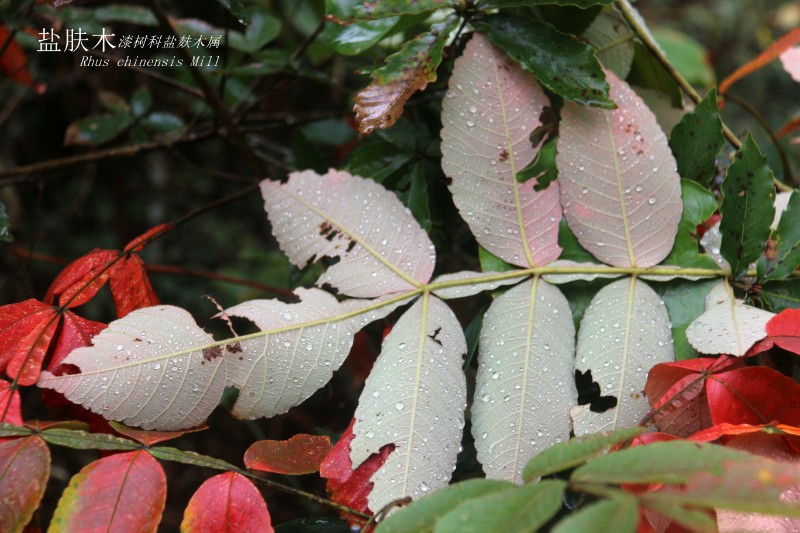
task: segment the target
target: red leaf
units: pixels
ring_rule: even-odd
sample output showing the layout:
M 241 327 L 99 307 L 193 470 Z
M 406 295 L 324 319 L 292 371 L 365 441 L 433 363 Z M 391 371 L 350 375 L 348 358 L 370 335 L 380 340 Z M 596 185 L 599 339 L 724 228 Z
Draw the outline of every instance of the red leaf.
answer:
M 59 376 L 63 370 L 59 368 L 64 358 L 74 349 L 91 345 L 92 338 L 105 328 L 106 324 L 82 318 L 70 311 L 65 311 L 63 317 L 63 322 L 61 330 L 57 338 L 55 347 L 48 365 L 48 370 Z
M 124 247 L 124 251 L 140 252 L 147 243 L 145 242 L 153 236 L 153 235 L 166 233 L 175 228 L 174 224 L 169 223 L 165 223 L 156 226 L 148 230 L 144 233 L 134 239 Z
M 190 429 L 177 431 L 152 431 L 129 427 L 117 422 L 112 421 L 108 423 L 113 430 L 142 444 L 146 446 L 151 446 L 158 443 L 174 439 L 183 436 L 184 434 L 198 432 L 209 428 L 207 426 L 202 426 Z
M 649 401 L 654 411 L 653 420 L 660 430 L 681 437 L 685 437 L 709 425 L 711 421 L 706 394 L 706 383 L 710 376 L 742 366 L 743 360 L 728 356 L 722 356 L 715 359 L 704 358 L 656 365 L 650 372 L 645 390 Z
M 0 378 L 0 422 L 3 422 L 18 425 L 22 425 L 23 421 L 21 409 L 21 401 L 18 389 L 11 389 L 11 383 Z M 0 531 L 4 531 L 1 527 Z
M 354 437 L 352 430 L 354 423 L 352 419 L 350 424 L 320 466 L 320 475 L 328 480 L 326 488 L 333 501 L 370 515 L 367 498 L 374 484 L 369 479 L 384 463 L 389 454 L 394 450 L 394 445 L 383 446 L 378 453 L 372 455 L 355 470 L 352 469 L 352 463 L 350 459 L 350 443 Z M 343 514 L 344 518 L 352 522 L 353 518 L 351 515 Z
M 707 392 L 712 421 L 715 425 L 724 423 L 761 425 L 762 424 L 783 424 L 791 426 L 800 426 L 800 386 L 794 380 L 766 367 L 746 367 L 719 374 L 707 383 Z M 800 440 L 796 437 L 787 437 L 787 442 L 796 449 L 800 449 Z
M 142 533 L 156 531 L 164 508 L 166 497 L 166 477 L 160 464 L 148 452 L 140 451 L 121 453 L 102 458 L 86 466 L 70 480 L 69 486 L 63 492 L 52 520 L 52 527 L 61 532 L 112 532 L 119 533 L 131 532 Z
M 257 441 L 248 448 L 244 456 L 244 462 L 247 468 L 263 471 L 293 475 L 313 473 L 318 471 L 322 462 L 331 450 L 330 438 L 326 436 L 319 436 L 300 434 L 284 441 L 266 440 Z
M 102 287 L 108 280 L 110 274 L 109 269 L 106 268 L 111 261 L 118 256 L 118 251 L 94 249 L 89 253 L 74 261 L 62 270 L 53 282 L 47 292 L 45 298 L 45 302 L 53 303 L 54 297 L 60 295 L 59 304 L 68 308 L 80 306 L 90 300 Z
M 258 489 L 245 477 L 235 471 L 217 475 L 205 481 L 194 494 L 185 510 L 180 532 L 186 533 L 199 532 L 273 533 L 270 516 L 265 502 Z
M 0 307 L 0 373 L 4 370 L 9 377 L 17 380 L 20 385 L 33 385 L 38 379 L 42 362 L 48 350 L 60 319 L 57 309 L 34 299 L 30 299 L 25 301 Z
M 144 307 L 158 305 L 159 301 L 152 288 L 142 260 L 136 254 L 118 262 L 112 269 L 110 280 L 110 286 L 116 309 L 118 318 L 122 318 L 132 311 Z
M 744 77 L 761 68 L 780 56 L 782 52 L 786 51 L 800 41 L 800 28 L 796 28 L 775 41 L 766 49 L 754 59 L 746 63 L 739 68 L 723 80 L 719 87 L 718 91 L 720 95 L 724 95 L 732 84 L 736 81 Z
M 800 427 L 791 426 L 779 424 L 774 425 L 770 424 L 755 425 L 749 424 L 740 424 L 720 423 L 700 431 L 688 437 L 688 440 L 700 442 L 711 442 L 718 439 L 723 436 L 740 435 L 755 433 L 761 433 L 775 435 L 793 435 L 800 436 Z
M 39 436 L 31 436 L 26 438 L 12 439 L 0 443 L 0 513 L 0 532 L 21 531 L 30 520 L 34 512 L 38 507 L 44 493 L 49 476 L 51 459 L 48 447 Z
M 757 344 L 759 345 L 764 344 L 764 349 L 759 351 L 771 348 L 773 344 L 782 348 L 800 355 L 800 309 L 786 309 L 774 317 L 767 323 L 766 330 L 768 336 Z M 755 345 L 751 350 L 755 349 Z
M 0 70 L 13 81 L 19 84 L 34 88 L 39 92 L 43 92 L 43 88 L 35 87 L 27 66 L 27 59 L 24 51 L 16 41 L 12 37 L 6 26 L 0 24 L 0 50 L 5 50 L 0 58 Z

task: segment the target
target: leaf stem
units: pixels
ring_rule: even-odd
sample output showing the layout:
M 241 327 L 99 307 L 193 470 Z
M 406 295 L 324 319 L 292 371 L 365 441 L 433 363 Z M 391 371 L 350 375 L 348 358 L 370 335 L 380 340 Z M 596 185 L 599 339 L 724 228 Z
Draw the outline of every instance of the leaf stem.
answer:
M 261 475 L 250 470 L 243 469 L 219 459 L 194 452 L 185 452 L 176 448 L 160 446 L 147 446 L 126 438 L 101 434 L 94 434 L 80 430 L 58 429 L 46 429 L 42 430 L 0 422 L 0 436 L 5 437 L 16 437 L 39 436 L 49 443 L 77 449 L 98 449 L 141 450 L 151 454 L 158 459 L 178 462 L 220 470 L 232 471 L 257 481 L 276 490 L 304 498 L 311 501 L 366 520 L 371 517 L 359 511 L 305 491 L 298 489 L 267 479 Z

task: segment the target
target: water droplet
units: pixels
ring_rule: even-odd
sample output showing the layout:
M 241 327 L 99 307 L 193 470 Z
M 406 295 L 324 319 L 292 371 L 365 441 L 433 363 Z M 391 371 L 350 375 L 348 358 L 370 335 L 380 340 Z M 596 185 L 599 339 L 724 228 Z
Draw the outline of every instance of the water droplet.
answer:
M 656 199 L 655 197 L 651 197 L 648 199 L 648 203 L 651 205 L 655 205 L 656 203 Z
M 123 350 L 123 346 L 121 345 L 117 345 L 116 348 L 117 351 L 121 351 Z
M 499 372 L 494 372 L 491 377 L 492 377 L 492 379 L 496 380 L 498 379 L 500 375 Z
M 406 344 L 404 343 L 400 343 L 398 346 L 399 349 L 402 350 L 406 348 Z
M 420 487 L 420 490 L 423 492 L 428 492 L 430 489 L 430 487 L 426 484 L 423 482 Z
M 481 401 L 484 402 L 488 402 L 490 399 L 490 395 L 487 393 L 486 393 L 481 396 Z
M 477 113 L 477 107 L 473 105 L 473 106 L 470 107 L 470 112 L 474 114 L 475 113 Z
M 405 405 L 401 402 L 397 402 L 399 403 L 396 403 L 395 408 L 398 410 L 403 410 L 404 406 Z
M 288 321 L 292 320 L 293 316 L 289 313 L 287 312 L 282 315 L 282 317 L 283 319 Z
M 471 120 L 467 121 L 467 126 L 469 127 L 473 127 L 475 126 L 475 122 Z
M 162 366 L 158 363 L 155 363 L 153 366 L 153 367 L 155 370 L 159 370 L 161 367 Z

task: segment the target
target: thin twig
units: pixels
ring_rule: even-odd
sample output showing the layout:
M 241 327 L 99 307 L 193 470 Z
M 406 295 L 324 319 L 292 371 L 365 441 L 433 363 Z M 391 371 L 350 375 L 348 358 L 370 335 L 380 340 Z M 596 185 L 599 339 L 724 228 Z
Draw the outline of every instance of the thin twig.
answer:
M 211 271 L 163 264 L 145 263 L 144 268 L 149 272 L 179 275 L 224 282 L 260 290 L 289 298 L 297 299 L 295 295 L 291 290 L 247 279 L 230 276 Z M 2 247 L 12 254 L 25 259 L 52 264 L 65 265 L 71 262 L 67 259 L 31 251 L 21 246 L 14 244 L 8 244 Z
M 60 170 L 66 167 L 87 163 L 110 158 L 134 156 L 145 152 L 203 139 L 210 137 L 217 131 L 212 128 L 172 138 L 144 143 L 121 146 L 67 157 L 48 160 L 37 163 L 5 169 L 0 169 L 0 178 L 0 187 L 30 179 L 32 174 Z
M 124 63 L 117 65 L 121 67 L 139 73 L 184 92 L 196 98 L 204 99 L 205 94 L 201 91 L 186 85 L 170 77 L 159 73 L 154 70 L 132 65 L 128 65 Z M 119 61 L 119 58 L 112 55 L 95 50 L 89 50 L 89 53 L 100 58 L 115 62 Z
M 726 99 L 741 107 L 751 115 L 762 127 L 770 138 L 775 148 L 779 155 L 781 162 L 784 180 L 788 180 L 792 179 L 790 163 L 787 155 L 784 149 L 770 125 L 765 118 L 759 111 L 746 101 L 731 94 L 727 94 Z
M 631 7 L 627 0 L 616 0 L 615 4 L 637 36 L 644 45 L 695 104 L 699 104 L 703 99 L 686 79 L 677 71 L 651 37 L 649 32 L 640 22 L 633 12 Z M 726 124 L 721 119 L 723 134 L 727 141 L 737 150 L 741 149 L 742 143 Z M 792 191 L 791 187 L 773 177 L 774 184 L 780 191 Z
M 251 147 L 221 100 L 208 80 L 198 67 L 192 64 L 192 56 L 186 47 L 176 49 L 184 60 L 188 69 L 205 96 L 206 101 L 225 128 L 229 139 L 238 148 L 255 164 L 256 168 L 264 174 L 268 174 L 268 168 L 266 163 Z M 168 16 L 159 0 L 150 0 L 151 9 L 163 30 L 178 39 L 178 36 L 169 20 Z

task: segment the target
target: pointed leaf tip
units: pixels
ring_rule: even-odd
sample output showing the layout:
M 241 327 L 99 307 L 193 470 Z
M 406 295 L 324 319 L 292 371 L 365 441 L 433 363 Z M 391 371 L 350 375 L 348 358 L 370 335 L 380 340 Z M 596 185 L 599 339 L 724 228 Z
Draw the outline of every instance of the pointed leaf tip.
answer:
M 181 533 L 200 533 L 216 531 L 233 531 L 245 533 L 274 533 L 266 503 L 257 487 L 243 475 L 233 472 L 228 472 L 208 478 L 195 492 L 185 510 L 181 528 Z

